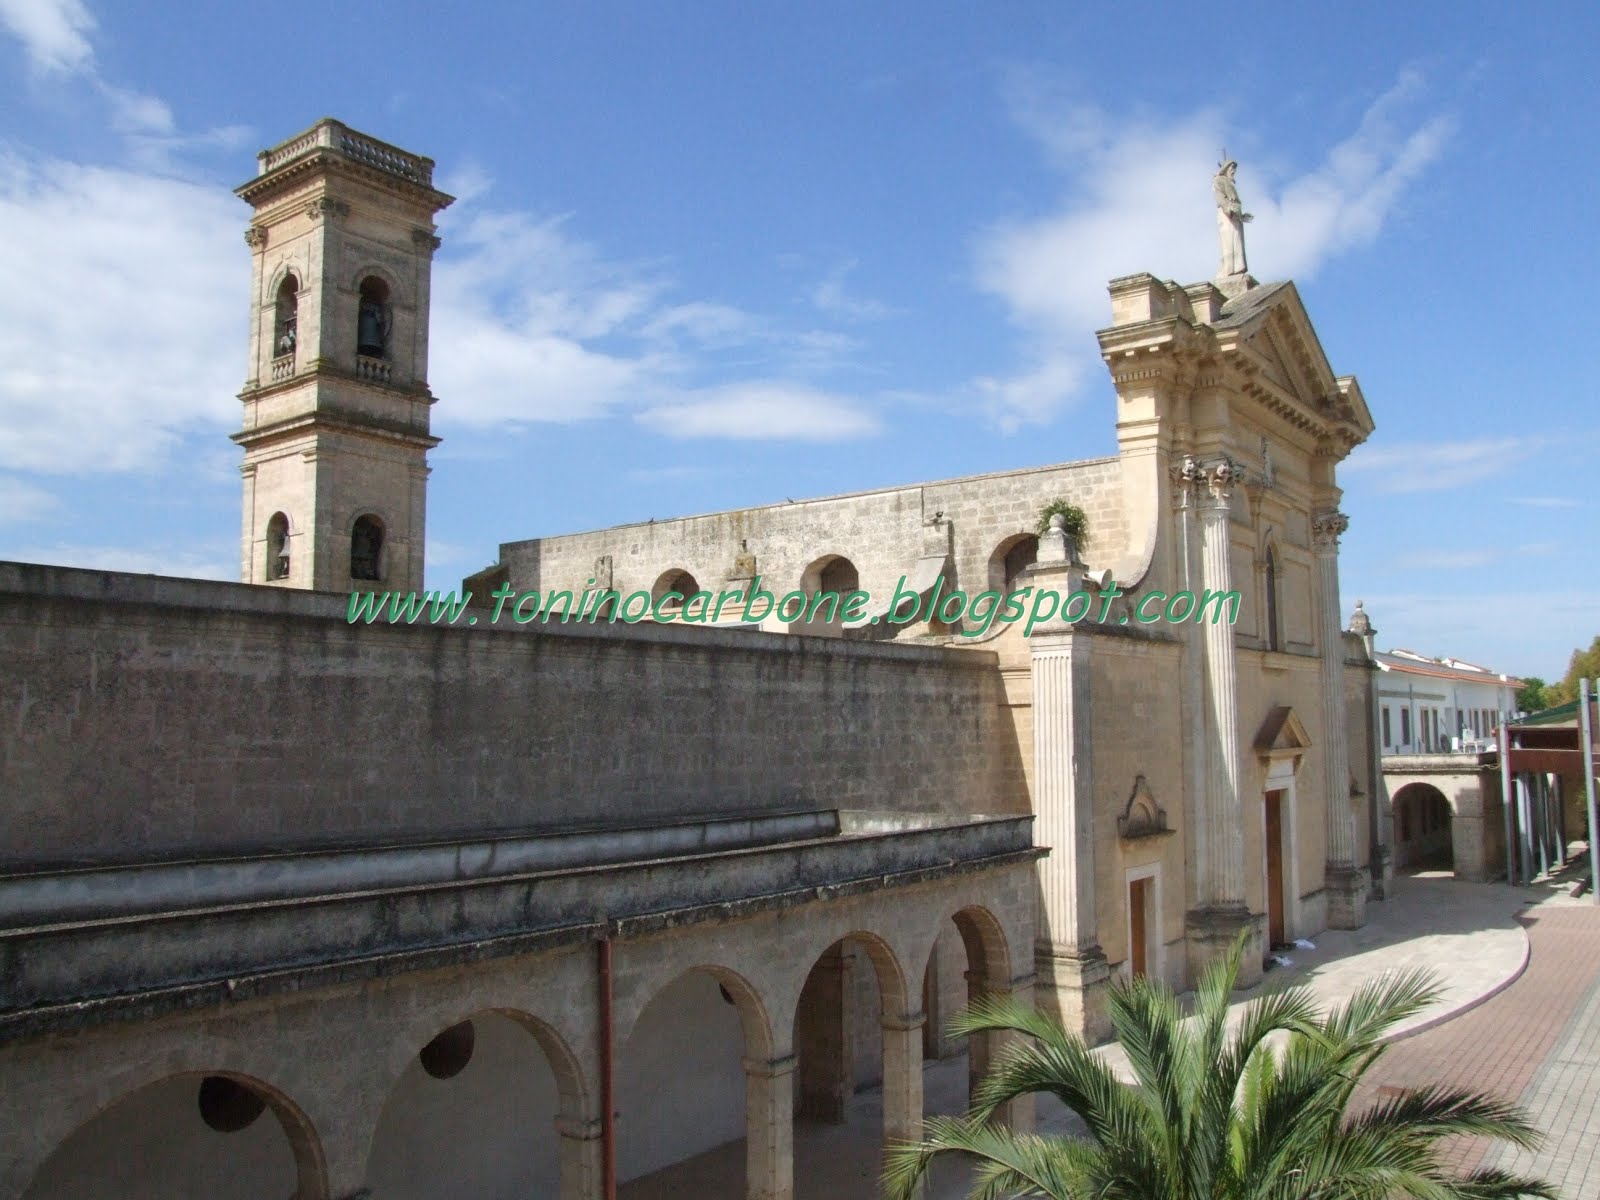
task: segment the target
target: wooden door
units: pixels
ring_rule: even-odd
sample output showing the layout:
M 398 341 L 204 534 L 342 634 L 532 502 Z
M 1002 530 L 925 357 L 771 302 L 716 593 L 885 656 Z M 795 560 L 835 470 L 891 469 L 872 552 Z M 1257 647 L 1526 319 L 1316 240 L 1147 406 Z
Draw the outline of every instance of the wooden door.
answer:
M 1267 896 L 1269 944 L 1276 946 L 1285 943 L 1285 910 L 1283 892 L 1282 836 L 1281 809 L 1283 791 L 1266 792 L 1264 833 L 1267 863 Z
M 1145 975 L 1147 970 L 1147 958 L 1146 905 L 1150 880 L 1146 877 L 1130 881 L 1128 898 L 1130 921 L 1130 959 L 1133 976 L 1137 977 Z

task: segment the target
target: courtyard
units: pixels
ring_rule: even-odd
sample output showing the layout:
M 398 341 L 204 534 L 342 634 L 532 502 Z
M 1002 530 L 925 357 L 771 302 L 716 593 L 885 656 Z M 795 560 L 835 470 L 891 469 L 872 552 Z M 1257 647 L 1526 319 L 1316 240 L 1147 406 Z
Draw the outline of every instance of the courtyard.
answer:
M 1474 1140 L 1461 1143 L 1455 1160 L 1463 1171 L 1487 1164 L 1544 1175 L 1572 1200 L 1600 1195 L 1600 1121 L 1600 907 L 1570 894 L 1587 861 L 1582 858 L 1566 872 L 1526 887 L 1458 882 L 1442 871 L 1422 871 L 1397 878 L 1394 898 L 1369 907 L 1369 924 L 1356 931 L 1326 931 L 1267 975 L 1263 987 L 1308 985 L 1322 1004 L 1339 1003 L 1365 980 L 1390 970 L 1420 967 L 1436 973 L 1444 989 L 1440 1002 L 1397 1031 L 1395 1043 L 1369 1076 L 1362 1100 L 1376 1100 L 1390 1090 L 1437 1084 L 1489 1091 L 1522 1104 L 1549 1138 L 1537 1155 L 1510 1153 Z M 796 1200 L 876 1196 L 882 1116 L 881 1091 L 872 1088 L 853 1097 L 845 1124 L 795 1123 L 795 1194 Z M 744 1191 L 745 1142 L 733 1142 L 622 1186 L 622 1200 L 671 1200 L 683 1196 L 737 1196 Z M 961 1055 L 925 1064 L 924 1106 L 929 1115 L 965 1111 L 967 1060 Z M 949 1160 L 934 1166 L 927 1200 L 963 1200 L 969 1180 L 967 1170 Z M 1054 1135 L 1082 1132 L 1078 1121 L 1053 1099 L 1037 1099 L 1037 1129 Z M 1099 1051 L 1114 1066 L 1124 1062 L 1115 1044 Z M 1237 1008 L 1259 993 L 1259 988 L 1238 993 Z

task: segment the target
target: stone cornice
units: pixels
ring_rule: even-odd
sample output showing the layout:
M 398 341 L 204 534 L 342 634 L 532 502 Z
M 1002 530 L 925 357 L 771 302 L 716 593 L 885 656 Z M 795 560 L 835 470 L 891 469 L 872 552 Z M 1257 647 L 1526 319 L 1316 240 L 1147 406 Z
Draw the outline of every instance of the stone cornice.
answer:
M 322 408 L 268 424 L 240 431 L 229 436 L 230 440 L 247 449 L 257 445 L 321 430 L 334 431 L 386 442 L 428 449 L 438 445 L 443 440 L 415 427 L 384 421 L 339 409 Z
M 432 213 L 444 208 L 454 201 L 453 197 L 434 188 L 352 160 L 334 150 L 324 148 L 297 158 L 234 189 L 236 195 L 258 208 L 270 203 L 287 191 L 321 177 L 339 177 L 364 184 L 416 204 L 425 205 Z

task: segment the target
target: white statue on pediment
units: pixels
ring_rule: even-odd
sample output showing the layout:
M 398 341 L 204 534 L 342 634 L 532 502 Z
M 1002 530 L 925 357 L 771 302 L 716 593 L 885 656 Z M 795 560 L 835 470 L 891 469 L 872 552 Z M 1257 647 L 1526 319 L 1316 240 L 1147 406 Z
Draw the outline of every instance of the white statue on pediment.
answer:
M 1235 181 L 1237 162 L 1229 158 L 1219 168 L 1213 180 L 1221 254 L 1218 279 L 1248 274 L 1245 248 L 1243 224 L 1253 220 L 1253 215 L 1243 211 Z

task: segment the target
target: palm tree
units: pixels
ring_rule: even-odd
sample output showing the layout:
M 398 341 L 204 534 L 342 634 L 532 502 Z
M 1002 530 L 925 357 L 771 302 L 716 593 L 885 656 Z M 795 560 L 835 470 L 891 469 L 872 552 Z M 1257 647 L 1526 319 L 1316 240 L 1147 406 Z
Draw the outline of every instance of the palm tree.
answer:
M 1140 978 L 1114 984 L 1109 1003 L 1113 1027 L 1138 1082 L 1126 1085 L 1076 1036 L 1030 1006 L 1005 998 L 982 999 L 952 1023 L 956 1035 L 1008 1030 L 1023 1034 L 999 1053 L 966 1118 L 936 1117 L 925 1124 L 925 1140 L 892 1148 L 883 1180 L 890 1200 L 910 1200 L 934 1158 L 952 1153 L 970 1156 L 977 1165 L 971 1200 L 1023 1197 L 1107 1200 L 1487 1200 L 1504 1197 L 1556 1197 L 1550 1184 L 1488 1168 L 1457 1177 L 1440 1161 L 1444 1140 L 1460 1135 L 1486 1136 L 1533 1149 L 1541 1137 L 1516 1107 L 1485 1095 L 1436 1086 L 1413 1090 L 1352 1113 L 1349 1105 L 1363 1077 L 1384 1052 L 1383 1034 L 1439 997 L 1439 988 L 1426 973 L 1408 972 L 1369 981 L 1344 1005 L 1319 1018 L 1309 990 L 1301 986 L 1265 995 L 1245 1006 L 1237 1029 L 1229 1035 L 1228 1007 L 1244 947 L 1243 938 L 1200 981 L 1193 1016 L 1185 1021 L 1171 988 Z M 1017 1133 L 988 1121 L 1003 1103 L 1031 1093 L 1052 1093 L 1088 1125 L 1089 1140 Z

